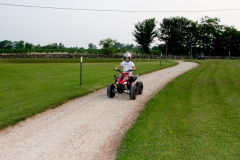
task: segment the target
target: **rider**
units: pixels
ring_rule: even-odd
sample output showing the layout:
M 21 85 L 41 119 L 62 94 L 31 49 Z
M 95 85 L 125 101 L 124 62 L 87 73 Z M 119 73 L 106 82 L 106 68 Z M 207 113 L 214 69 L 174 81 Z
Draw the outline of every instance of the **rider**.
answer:
M 122 61 L 119 65 L 115 67 L 115 71 L 116 70 L 121 66 L 123 67 L 123 72 L 126 72 L 130 70 L 134 70 L 136 69 L 134 64 L 131 60 L 130 62 L 131 58 L 131 54 L 128 52 L 124 53 L 123 56 L 124 61 Z M 131 71 L 127 73 L 129 74 L 128 75 L 127 79 L 131 77 L 135 78 L 134 77 L 132 74 L 132 71 Z M 119 78 L 121 75 L 120 73 Z

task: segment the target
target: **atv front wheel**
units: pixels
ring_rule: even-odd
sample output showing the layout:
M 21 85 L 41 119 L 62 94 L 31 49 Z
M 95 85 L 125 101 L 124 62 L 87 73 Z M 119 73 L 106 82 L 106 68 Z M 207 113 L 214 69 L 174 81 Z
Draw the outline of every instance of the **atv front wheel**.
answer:
M 129 91 L 129 95 L 131 100 L 135 100 L 136 98 L 136 94 L 137 96 L 136 92 L 137 94 L 136 86 L 132 84 L 130 87 Z
M 115 86 L 113 84 L 109 84 L 111 85 L 108 85 L 107 90 L 107 94 L 109 98 L 113 98 L 115 95 Z
M 140 95 L 143 93 L 143 83 L 140 81 L 136 82 L 136 84 L 137 94 Z

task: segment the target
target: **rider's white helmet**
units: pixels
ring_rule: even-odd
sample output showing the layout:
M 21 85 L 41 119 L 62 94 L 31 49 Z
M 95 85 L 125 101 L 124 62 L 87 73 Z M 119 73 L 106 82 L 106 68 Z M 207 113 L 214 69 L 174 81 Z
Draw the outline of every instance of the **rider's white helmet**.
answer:
M 126 59 L 124 58 L 129 58 L 130 61 L 131 57 L 131 54 L 128 52 L 127 52 L 123 54 L 124 61 Z

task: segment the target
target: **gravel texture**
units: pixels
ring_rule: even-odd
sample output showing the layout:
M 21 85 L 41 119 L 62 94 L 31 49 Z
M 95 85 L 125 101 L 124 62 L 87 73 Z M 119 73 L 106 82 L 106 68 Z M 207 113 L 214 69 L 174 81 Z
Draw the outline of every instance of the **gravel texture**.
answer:
M 54 109 L 51 109 L 44 112 L 19 123 L 13 127 L 9 127 L 1 131 L 0 132 L 0 159 L 3 160 L 49 160 L 64 160 L 69 159 L 73 160 L 78 159 L 84 160 L 109 159 L 114 159 L 117 147 L 120 143 L 123 136 L 135 121 L 140 112 L 148 101 L 162 89 L 165 85 L 176 77 L 198 66 L 198 64 L 190 62 L 184 62 L 180 61 L 178 65 L 140 76 L 137 81 L 142 81 L 144 86 L 143 93 L 142 95 L 137 96 L 136 100 L 130 100 L 129 95 L 125 94 L 116 94 L 114 98 L 110 99 L 106 93 L 106 88 L 100 90 L 83 97 L 72 100 Z

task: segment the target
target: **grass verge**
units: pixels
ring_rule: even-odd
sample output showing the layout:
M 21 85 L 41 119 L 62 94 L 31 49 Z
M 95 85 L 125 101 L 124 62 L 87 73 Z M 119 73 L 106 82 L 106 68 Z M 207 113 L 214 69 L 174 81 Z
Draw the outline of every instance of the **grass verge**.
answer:
M 118 150 L 116 160 L 124 159 L 132 160 L 139 159 L 240 159 L 240 106 L 239 92 L 240 80 L 240 65 L 239 61 L 223 60 L 208 60 L 204 61 L 198 61 L 200 66 L 177 78 L 170 83 L 151 100 L 148 103 L 132 127 L 126 134 Z
M 22 120 L 26 119 L 26 118 L 50 108 L 53 108 L 73 98 L 82 96 L 104 87 L 113 82 L 113 75 L 118 73 L 112 69 L 116 67 L 116 65 L 120 63 L 121 59 L 83 59 L 83 73 L 82 86 L 80 86 L 80 70 L 79 59 L 7 59 L 5 60 L 1 59 L 0 62 L 0 128 L 1 129 L 9 125 L 13 125 Z M 162 61 L 162 66 L 159 65 L 159 61 L 153 60 L 136 60 L 135 62 L 137 70 L 134 73 L 142 74 L 168 67 L 177 64 L 174 62 Z

